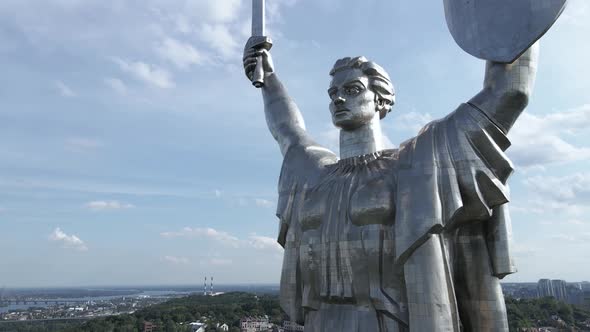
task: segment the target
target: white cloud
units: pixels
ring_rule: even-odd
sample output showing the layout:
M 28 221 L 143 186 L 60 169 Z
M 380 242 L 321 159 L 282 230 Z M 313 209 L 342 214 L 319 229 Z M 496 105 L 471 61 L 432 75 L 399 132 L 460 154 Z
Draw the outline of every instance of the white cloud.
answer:
M 516 138 L 512 142 L 519 142 L 514 144 L 512 148 L 508 150 L 508 155 L 518 166 L 527 168 L 536 167 L 552 164 L 559 164 L 582 160 L 586 160 L 590 158 L 590 148 L 580 147 L 576 147 L 566 142 L 562 139 L 555 135 L 546 135 L 548 136 L 529 137 L 524 139 Z
M 548 114 L 543 116 L 537 116 L 526 112 L 522 114 L 509 135 L 513 145 L 508 151 L 508 155 L 519 167 L 537 167 L 552 164 L 559 164 L 590 159 L 590 147 L 578 147 L 567 142 L 563 136 L 572 138 L 584 131 L 590 129 L 590 104 L 566 111 Z
M 263 198 L 253 198 L 245 196 L 235 195 L 231 197 L 231 202 L 236 205 L 241 207 L 256 206 L 262 208 L 270 208 L 275 206 L 275 201 Z M 223 194 L 221 191 L 218 197 L 216 192 L 216 197 L 220 198 Z
M 590 203 L 590 173 L 576 173 L 564 176 L 533 176 L 524 180 L 524 184 L 533 192 L 555 200 L 560 202 L 569 203 L 579 202 L 586 203 Z
M 567 223 L 574 225 L 580 226 L 584 226 L 588 224 L 588 223 L 579 219 L 570 219 L 566 221 L 568 222 Z
M 258 235 L 254 233 L 250 234 L 247 239 L 240 239 L 226 232 L 216 230 L 212 228 L 196 228 L 186 227 L 181 230 L 173 232 L 162 232 L 160 235 L 165 238 L 208 238 L 216 241 L 224 245 L 228 245 L 234 248 L 252 248 L 260 250 L 269 250 L 275 252 L 282 252 L 283 250 L 276 240 L 270 237 Z
M 239 48 L 240 44 L 236 41 L 233 33 L 229 29 L 228 25 L 216 24 L 213 25 L 209 24 L 203 24 L 199 30 L 199 35 L 200 39 L 207 43 L 211 48 L 218 52 L 219 55 L 224 59 L 233 59 L 239 56 Z
M 396 148 L 396 146 L 389 138 L 389 137 L 384 134 L 383 134 L 382 138 L 383 140 L 384 148 L 387 149 L 391 149 Z
M 230 258 L 215 257 L 213 258 L 202 259 L 200 262 L 201 265 L 206 265 L 225 266 L 232 265 L 234 261 Z
M 189 264 L 189 259 L 185 257 L 169 256 L 164 256 L 163 259 L 165 261 L 172 264 L 179 265 L 184 265 Z
M 239 239 L 227 233 L 222 231 L 218 231 L 212 228 L 198 228 L 185 227 L 181 231 L 175 232 L 163 232 L 160 234 L 162 237 L 169 238 L 181 237 L 190 238 L 209 238 L 227 245 L 237 247 L 239 243 Z
M 76 93 L 68 86 L 63 82 L 58 80 L 58 81 L 55 82 L 55 85 L 57 89 L 61 96 L 66 97 L 75 97 L 76 95 Z
M 553 240 L 561 241 L 566 242 L 577 242 L 586 244 L 586 243 L 590 238 L 590 233 L 586 232 L 584 233 L 579 233 L 575 235 L 563 234 L 563 233 L 551 235 L 550 238 Z
M 398 130 L 402 130 L 410 132 L 413 134 L 418 134 L 419 130 L 423 128 L 426 124 L 434 120 L 433 116 L 429 113 L 421 113 L 414 111 L 410 111 L 412 112 L 398 114 L 394 113 L 395 115 L 393 121 L 393 127 Z
M 129 62 L 117 57 L 113 57 L 112 60 L 125 72 L 131 75 L 137 79 L 144 82 L 160 88 L 171 88 L 175 86 L 174 82 L 172 81 L 170 73 L 164 69 L 158 67 L 141 61 Z
M 512 246 L 512 250 L 514 254 L 520 257 L 526 256 L 530 256 L 535 255 L 539 253 L 539 248 L 534 246 L 522 243 L 514 243 Z
M 128 203 L 124 203 L 117 201 L 93 201 L 86 203 L 84 206 L 92 210 L 98 211 L 113 210 L 117 210 L 133 208 L 135 206 L 133 205 Z
M 564 217 L 569 218 L 576 218 L 584 215 L 588 208 L 582 204 L 577 204 L 569 202 L 563 202 L 541 195 L 533 195 L 537 197 L 528 200 L 525 205 L 514 207 L 511 206 L 511 211 L 518 212 L 525 214 L 534 214 L 541 215 L 545 218 L 549 218 L 548 214 L 560 215 L 559 220 L 562 220 Z M 554 223 L 553 221 L 545 220 L 539 222 L 547 224 Z M 557 217 L 551 217 L 555 219 Z
M 235 0 L 211 1 L 209 0 L 188 0 L 186 3 L 186 12 L 198 17 L 200 19 L 212 22 L 221 22 L 225 23 L 233 21 L 237 18 L 241 8 L 241 0 Z
M 175 30 L 183 34 L 187 34 L 191 32 L 192 32 L 193 28 L 189 21 L 186 17 L 182 15 L 178 15 L 175 20 Z
M 318 137 L 322 145 L 334 152 L 334 153 L 339 154 L 339 141 L 340 133 L 339 129 L 334 126 L 335 125 L 331 124 L 325 125 L 325 130 L 319 133 Z
M 249 243 L 252 247 L 256 249 L 260 249 L 264 250 L 269 249 L 274 251 L 278 251 L 282 252 L 284 250 L 283 249 L 274 238 L 253 234 L 249 236 Z
M 102 56 L 114 55 L 124 57 L 129 56 L 128 50 L 133 50 L 133 54 L 141 54 L 146 59 L 151 59 L 152 54 L 161 52 L 153 49 L 153 41 L 158 40 L 165 36 L 183 35 L 189 36 L 199 35 L 204 43 L 194 45 L 195 52 L 181 44 L 172 44 L 165 42 L 169 46 L 183 46 L 170 51 L 170 57 L 177 65 L 196 62 L 196 53 L 211 55 L 216 51 L 226 60 L 239 53 L 247 30 L 243 28 L 250 25 L 250 3 L 242 0 L 192 0 L 176 1 L 146 0 L 141 2 L 123 1 L 108 3 L 95 0 L 80 1 L 60 0 L 39 2 L 33 11 L 24 3 L 17 1 L 0 1 L 0 19 L 25 38 L 29 44 L 40 50 L 52 49 L 59 45 L 68 45 L 74 48 L 83 48 L 98 53 L 113 49 L 120 53 L 98 54 Z M 296 1 L 290 0 L 267 1 L 268 27 L 273 28 L 273 36 L 281 35 L 276 29 L 286 7 L 294 5 Z M 93 20 L 84 19 L 88 13 L 92 13 Z M 5 44 L 12 42 L 8 40 Z
M 117 78 L 105 78 L 104 81 L 105 84 L 116 92 L 121 95 L 126 95 L 128 91 L 128 89 L 125 83 L 121 80 Z
M 542 215 L 545 219 L 550 218 L 561 223 L 568 223 L 576 225 L 585 224 L 580 218 L 590 213 L 590 173 L 576 173 L 565 176 L 551 176 L 541 175 L 529 177 L 522 181 L 530 194 L 525 204 L 521 203 L 517 206 L 511 206 L 512 211 L 525 214 L 533 214 Z
M 256 197 L 255 202 L 256 206 L 260 207 L 269 208 L 267 207 L 271 207 L 275 204 L 273 202 L 265 199 L 257 198 Z
M 590 5 L 587 0 L 570 0 L 567 6 L 560 19 L 560 21 L 563 21 L 564 23 L 574 25 L 580 27 L 586 27 L 590 26 L 590 20 L 588 20 L 588 16 L 590 13 Z
M 570 242 L 574 242 L 579 240 L 575 237 L 570 235 L 562 234 L 555 234 L 550 237 L 551 239 L 561 241 Z
M 544 213 L 544 210 L 533 206 L 533 200 L 529 200 L 528 205 L 524 206 L 519 205 L 511 203 L 510 206 L 510 211 L 513 212 L 521 213 L 526 214 L 532 213 L 536 214 L 540 214 Z M 553 222 L 545 221 L 541 221 L 541 223 L 548 222 L 548 223 L 552 223 Z
M 196 192 L 182 185 L 164 186 L 160 186 L 145 184 L 132 184 L 118 181 L 110 182 L 102 180 L 95 180 L 87 178 L 74 178 L 62 176 L 58 177 L 41 175 L 27 176 L 20 178 L 12 178 L 0 173 L 0 187 L 16 189 L 47 190 L 61 190 L 69 192 L 79 192 L 106 196 L 119 195 L 146 196 L 159 196 L 181 198 L 198 199 L 211 197 L 211 192 Z
M 214 258 L 210 260 L 210 263 L 213 265 L 228 265 L 232 264 L 232 260 L 230 259 L 216 258 Z
M 191 45 L 170 37 L 166 37 L 156 48 L 156 52 L 163 58 L 169 61 L 181 69 L 185 69 L 190 66 L 203 64 L 207 61 L 207 57 L 197 50 Z
M 70 248 L 82 251 L 89 250 L 85 244 L 78 236 L 74 235 L 68 235 L 65 233 L 58 227 L 48 237 L 50 241 L 58 242 L 62 243 L 64 248 Z
M 275 36 L 279 39 L 286 41 L 288 39 L 283 36 L 283 34 L 276 28 L 285 22 L 283 14 L 288 8 L 293 6 L 299 2 L 299 0 L 274 0 L 272 1 L 266 1 L 267 34 L 271 36 Z

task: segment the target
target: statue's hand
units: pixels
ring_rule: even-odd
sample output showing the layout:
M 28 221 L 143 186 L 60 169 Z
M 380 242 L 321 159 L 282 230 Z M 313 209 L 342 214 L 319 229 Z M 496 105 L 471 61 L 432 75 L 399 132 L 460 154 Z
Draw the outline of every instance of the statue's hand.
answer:
M 274 72 L 274 67 L 271 55 L 269 51 L 263 48 L 248 48 L 244 50 L 243 63 L 244 69 L 246 75 L 251 82 L 253 78 L 253 73 L 259 60 L 262 61 L 262 66 L 264 73 L 264 77 Z

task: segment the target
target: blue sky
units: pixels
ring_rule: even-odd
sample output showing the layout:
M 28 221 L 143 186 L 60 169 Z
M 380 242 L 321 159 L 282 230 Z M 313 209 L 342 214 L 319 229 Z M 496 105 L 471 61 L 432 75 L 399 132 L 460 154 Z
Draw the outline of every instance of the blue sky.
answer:
M 241 72 L 241 50 L 249 34 L 250 0 L 119 1 L 77 0 L 27 1 L 5 0 L 0 3 L 0 258 L 0 287 L 104 285 L 121 284 L 200 284 L 204 276 L 214 276 L 217 283 L 278 283 L 283 250 L 274 241 L 278 227 L 274 214 L 281 155 L 264 122 L 260 92 L 252 87 Z M 337 132 L 330 124 L 327 92 L 332 62 L 344 56 L 364 55 L 385 67 L 396 86 L 397 104 L 383 123 L 385 132 L 394 146 L 413 136 L 424 123 L 444 116 L 480 91 L 485 63 L 466 54 L 454 43 L 446 27 L 441 1 L 418 2 L 406 1 L 268 0 L 268 32 L 275 41 L 273 52 L 276 70 L 302 110 L 309 131 L 320 142 L 337 151 Z M 590 279 L 590 98 L 590 43 L 590 5 L 584 0 L 571 0 L 569 8 L 542 41 L 537 85 L 530 105 L 510 134 L 513 144 L 508 153 L 518 167 L 511 179 L 515 252 L 519 271 L 507 281 L 533 281 L 546 277 L 577 281 Z

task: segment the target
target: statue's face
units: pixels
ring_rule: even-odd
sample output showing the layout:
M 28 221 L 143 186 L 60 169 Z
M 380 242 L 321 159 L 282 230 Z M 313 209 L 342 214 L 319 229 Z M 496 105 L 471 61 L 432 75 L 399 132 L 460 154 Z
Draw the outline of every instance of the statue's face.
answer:
M 328 92 L 331 100 L 330 105 L 330 109 L 333 124 L 338 127 L 345 130 L 353 130 L 371 122 L 376 114 L 376 109 L 375 94 L 369 87 L 369 78 L 359 69 L 354 68 L 339 71 L 334 74 Z

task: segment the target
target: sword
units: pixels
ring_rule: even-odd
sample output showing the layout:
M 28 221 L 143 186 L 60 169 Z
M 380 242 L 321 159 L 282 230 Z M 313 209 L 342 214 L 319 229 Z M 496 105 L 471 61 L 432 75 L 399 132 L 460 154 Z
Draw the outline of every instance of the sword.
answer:
M 245 46 L 246 50 L 251 48 L 271 50 L 272 44 L 271 39 L 265 35 L 265 0 L 252 0 L 252 34 Z M 262 63 L 262 55 L 257 58 L 257 63 L 255 69 L 252 74 L 251 80 L 253 85 L 258 88 L 261 88 L 264 84 L 264 71 Z

